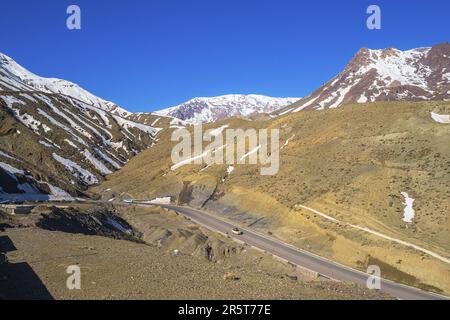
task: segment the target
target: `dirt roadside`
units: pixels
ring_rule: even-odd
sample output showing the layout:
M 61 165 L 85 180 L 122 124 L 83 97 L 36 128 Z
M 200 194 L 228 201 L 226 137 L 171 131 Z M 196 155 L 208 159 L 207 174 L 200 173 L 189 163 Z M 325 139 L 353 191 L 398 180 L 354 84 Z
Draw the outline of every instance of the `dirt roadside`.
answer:
M 11 217 L 2 215 L 0 238 L 0 247 L 7 261 L 0 264 L 0 297 L 6 299 L 384 299 L 389 297 L 349 284 L 345 284 L 319 279 L 311 279 L 293 266 L 278 261 L 269 256 L 198 227 L 175 213 L 156 208 L 106 208 L 85 205 L 80 207 L 62 209 L 41 207 L 35 209 L 31 215 Z M 66 273 L 67 267 L 75 264 L 81 268 L 81 290 L 67 290 L 66 280 L 70 275 Z M 122 228 L 115 224 L 105 222 L 110 218 L 107 214 L 116 217 Z

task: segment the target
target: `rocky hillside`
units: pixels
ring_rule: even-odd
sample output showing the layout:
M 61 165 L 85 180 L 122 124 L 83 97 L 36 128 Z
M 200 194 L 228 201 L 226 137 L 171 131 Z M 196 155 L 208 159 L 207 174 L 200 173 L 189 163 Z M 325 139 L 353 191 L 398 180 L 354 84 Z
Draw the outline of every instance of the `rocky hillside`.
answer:
M 226 95 L 224 96 L 205 98 L 195 98 L 184 103 L 167 109 L 155 112 L 160 115 L 169 116 L 177 118 L 193 124 L 208 123 L 235 116 L 247 117 L 253 114 L 260 113 L 270 113 L 292 104 L 301 98 L 275 98 L 258 95 Z
M 35 91 L 46 93 L 51 93 L 60 94 L 74 98 L 89 105 L 93 106 L 120 116 L 125 117 L 131 114 L 131 113 L 112 102 L 104 100 L 96 96 L 77 85 L 69 81 L 55 78 L 45 78 L 34 74 L 20 65 L 11 58 L 1 53 L 0 54 L 0 69 L 1 71 L 0 84 L 3 88 L 12 90 Z
M 209 125 L 204 128 L 280 128 L 280 170 L 275 176 L 261 176 L 259 165 L 173 165 L 170 152 L 174 146 L 167 131 L 160 134 L 161 143 L 132 159 L 123 169 L 109 176 L 105 182 L 92 189 L 106 199 L 152 199 L 169 197 L 175 203 L 201 208 L 273 236 L 304 249 L 364 271 L 371 264 L 382 265 L 385 277 L 429 290 L 450 292 L 450 284 L 446 280 L 450 271 L 449 222 L 450 194 L 450 151 L 448 140 L 450 133 L 450 105 L 446 102 L 380 102 L 366 105 L 355 104 L 336 109 L 317 111 L 313 110 L 289 114 L 269 120 L 255 121 L 233 118 Z M 399 240 L 421 247 L 422 251 L 403 244 Z M 426 250 L 436 253 L 440 258 L 430 255 Z M 384 238 L 372 232 L 383 234 Z
M 125 119 L 130 113 L 110 102 L 104 101 L 72 83 L 63 80 L 42 78 L 31 73 L 6 56 L 0 55 L 0 194 L 0 198 L 23 198 L 25 193 L 30 198 L 54 196 L 82 195 L 86 187 L 99 183 L 104 176 L 118 170 L 130 159 L 143 150 L 153 146 L 160 128 Z
M 404 51 L 392 48 L 380 50 L 361 49 L 342 72 L 313 93 L 291 106 L 283 110 L 278 114 L 284 114 L 290 112 L 296 112 L 307 109 L 314 109 L 319 110 L 336 108 L 349 103 L 362 103 L 380 101 L 413 101 L 446 100 L 450 99 L 450 43 L 444 43 L 430 48 L 421 48 Z

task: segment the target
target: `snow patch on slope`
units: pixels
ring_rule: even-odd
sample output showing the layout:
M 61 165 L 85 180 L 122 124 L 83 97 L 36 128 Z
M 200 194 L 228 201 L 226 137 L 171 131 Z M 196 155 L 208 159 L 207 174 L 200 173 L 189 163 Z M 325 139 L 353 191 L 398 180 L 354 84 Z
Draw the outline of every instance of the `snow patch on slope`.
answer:
M 401 193 L 405 200 L 405 205 L 403 221 L 407 223 L 411 223 L 415 216 L 415 212 L 413 206 L 415 199 L 411 198 L 406 192 L 403 192 Z
M 446 124 L 450 124 L 450 115 L 442 115 L 432 112 L 431 111 L 431 116 L 434 121 L 439 123 Z
M 86 158 L 97 170 L 103 174 L 107 175 L 112 173 L 112 171 L 107 168 L 103 163 L 96 158 L 86 149 L 85 149 L 83 153 Z
M 60 156 L 55 153 L 53 153 L 53 158 L 67 169 L 78 178 L 88 185 L 92 185 L 98 183 L 98 179 L 93 174 L 76 163 L 68 159 L 66 159 Z

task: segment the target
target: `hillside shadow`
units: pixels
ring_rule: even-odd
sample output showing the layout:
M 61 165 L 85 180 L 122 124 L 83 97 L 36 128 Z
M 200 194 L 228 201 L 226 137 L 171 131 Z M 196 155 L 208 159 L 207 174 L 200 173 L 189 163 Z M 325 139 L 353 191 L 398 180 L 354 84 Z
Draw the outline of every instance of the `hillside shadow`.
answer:
M 33 270 L 29 264 L 25 262 L 19 263 L 9 263 L 6 257 L 6 253 L 17 250 L 14 244 L 8 236 L 0 236 L 0 300 L 53 300 L 52 296 L 38 276 Z

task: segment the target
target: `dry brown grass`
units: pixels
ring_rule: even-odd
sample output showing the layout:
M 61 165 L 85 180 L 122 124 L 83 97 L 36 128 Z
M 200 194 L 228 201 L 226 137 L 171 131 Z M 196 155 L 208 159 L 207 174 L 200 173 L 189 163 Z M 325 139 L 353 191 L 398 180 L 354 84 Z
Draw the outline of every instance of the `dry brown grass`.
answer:
M 201 172 L 202 166 L 189 165 L 171 172 L 170 151 L 173 145 L 167 136 L 161 138 L 164 142 L 133 159 L 123 170 L 109 177 L 107 182 L 94 191 L 101 191 L 111 187 L 113 193 L 128 192 L 136 198 L 150 198 L 171 195 L 176 203 L 179 199 L 185 182 L 193 184 L 208 177 L 218 186 L 211 200 L 204 207 L 225 217 L 247 224 L 258 221 L 253 227 L 269 232 L 284 240 L 362 270 L 369 255 L 415 277 L 422 284 L 437 287 L 450 294 L 450 265 L 400 245 L 336 225 L 319 218 L 310 213 L 292 210 L 298 204 L 307 205 L 345 222 L 354 223 L 421 246 L 445 256 L 450 257 L 450 126 L 434 122 L 429 115 L 431 111 L 450 115 L 450 103 L 439 102 L 417 103 L 376 103 L 368 105 L 353 105 L 335 110 L 302 112 L 266 121 L 249 121 L 229 119 L 215 125 L 229 124 L 235 128 L 281 128 L 281 145 L 295 133 L 295 137 L 281 153 L 280 172 L 275 176 L 260 176 L 258 166 L 237 166 L 234 172 L 222 182 L 227 166 L 212 166 Z M 403 222 L 403 190 L 415 199 L 416 218 L 409 226 Z

